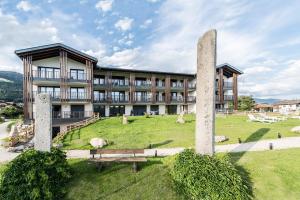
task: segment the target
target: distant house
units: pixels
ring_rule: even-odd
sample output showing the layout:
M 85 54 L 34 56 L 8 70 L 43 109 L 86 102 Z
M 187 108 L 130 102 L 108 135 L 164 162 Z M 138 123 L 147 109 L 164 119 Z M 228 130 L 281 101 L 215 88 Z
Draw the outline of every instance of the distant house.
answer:
M 274 112 L 278 112 L 282 114 L 287 114 L 295 112 L 300 112 L 300 100 L 284 100 L 279 102 L 278 102 L 273 105 L 273 110 Z
M 273 112 L 273 105 L 267 104 L 256 104 L 254 108 L 255 111 L 260 112 Z

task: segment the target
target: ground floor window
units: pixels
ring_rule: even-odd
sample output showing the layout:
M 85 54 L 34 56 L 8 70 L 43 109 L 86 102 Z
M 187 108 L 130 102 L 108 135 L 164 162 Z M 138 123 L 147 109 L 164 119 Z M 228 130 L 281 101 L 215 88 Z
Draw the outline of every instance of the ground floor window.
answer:
M 152 105 L 151 104 L 150 109 L 151 114 L 158 115 L 159 113 L 159 106 L 157 105 Z
M 133 115 L 138 116 L 144 115 L 145 112 L 147 112 L 147 106 L 145 105 L 136 105 L 134 106 L 133 107 Z
M 117 105 L 115 106 L 110 106 L 109 109 L 110 116 L 120 116 L 124 114 L 125 114 L 125 106 L 123 105 Z
M 177 105 L 167 105 L 166 108 L 166 113 L 170 115 L 175 114 L 177 114 Z
M 103 105 L 94 105 L 94 111 L 95 113 L 99 113 L 101 117 L 104 117 L 105 115 L 105 106 Z

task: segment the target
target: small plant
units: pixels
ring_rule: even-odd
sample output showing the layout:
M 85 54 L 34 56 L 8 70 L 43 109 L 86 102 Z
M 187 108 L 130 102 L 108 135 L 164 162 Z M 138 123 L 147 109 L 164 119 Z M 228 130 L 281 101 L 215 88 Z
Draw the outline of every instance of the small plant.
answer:
M 29 199 L 27 200 L 36 199 L 62 199 L 62 198 L 66 192 L 66 185 L 71 177 L 70 167 L 67 162 L 65 153 L 55 148 L 48 152 L 43 152 L 32 150 L 26 151 L 9 163 L 3 173 L 0 179 L 0 199 L 15 199 L 22 200 Z
M 240 200 L 244 200 L 251 199 L 251 196 L 248 192 L 247 186 L 240 176 L 235 168 L 230 162 L 228 157 L 224 157 L 220 158 L 215 156 L 200 155 L 196 154 L 193 150 L 185 150 L 185 151 L 176 156 L 174 165 L 171 171 L 171 175 L 174 181 L 177 191 L 181 194 L 185 195 L 189 199 L 198 200 L 202 199 L 217 200 L 227 200 L 231 199 Z
M 150 114 L 146 112 L 144 112 L 144 116 L 147 118 L 150 118 Z

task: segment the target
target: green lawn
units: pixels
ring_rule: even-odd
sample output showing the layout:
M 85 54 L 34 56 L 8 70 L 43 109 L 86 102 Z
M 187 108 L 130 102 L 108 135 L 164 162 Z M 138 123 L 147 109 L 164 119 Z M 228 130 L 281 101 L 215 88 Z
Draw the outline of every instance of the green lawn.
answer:
M 183 198 L 175 192 L 169 173 L 169 168 L 172 161 L 172 157 L 154 158 L 141 166 L 139 173 L 132 173 L 130 165 L 115 165 L 106 167 L 103 171 L 98 172 L 93 164 L 88 163 L 86 160 L 76 159 L 69 161 L 73 170 L 73 177 L 68 186 L 68 192 L 65 199 L 73 200 L 86 199 L 92 200 L 95 199 L 105 199 L 112 200 L 116 199 L 131 200 L 139 199 L 148 200 L 162 199 L 179 200 Z M 300 148 L 294 149 L 257 152 L 237 153 L 231 154 L 233 163 L 235 163 L 240 174 L 251 183 L 254 199 L 261 200 L 297 200 L 300 196 Z M 0 175 L 5 166 L 0 164 Z
M 130 166 L 126 165 L 118 165 L 107 167 L 103 172 L 97 172 L 95 166 L 82 160 L 71 160 L 70 162 L 74 171 L 74 175 L 69 186 L 69 190 L 66 199 L 107 199 L 111 200 L 118 199 L 130 200 L 139 199 L 149 200 L 162 199 L 173 199 L 171 200 L 183 199 L 174 190 L 171 179 L 169 175 L 169 166 L 172 159 L 168 158 L 157 159 L 153 159 L 142 167 L 138 173 L 132 173 Z M 238 166 L 240 173 L 252 183 L 252 188 L 254 199 L 263 200 L 295 200 L 300 198 L 300 149 L 291 149 L 287 150 L 258 152 L 238 153 L 232 154 L 232 159 Z
M 186 123 L 184 124 L 180 124 L 176 123 L 177 116 L 151 116 L 151 118 L 139 117 L 129 117 L 129 124 L 123 125 L 120 123 L 122 118 L 118 117 L 107 118 L 97 122 L 94 124 L 72 132 L 68 134 L 64 141 L 64 149 L 91 149 L 89 142 L 91 138 L 98 137 L 106 139 L 114 143 L 105 148 L 147 148 L 151 144 L 155 147 L 194 147 L 195 115 L 185 115 Z M 294 136 L 299 136 L 300 134 L 291 132 L 290 129 L 300 125 L 300 120 L 296 119 L 290 119 L 285 121 L 269 124 L 254 122 L 248 122 L 246 116 L 238 115 L 232 115 L 225 117 L 216 117 L 216 134 L 228 136 L 229 140 L 221 144 L 237 143 L 239 137 L 245 142 L 256 141 L 262 139 L 267 139 L 276 138 L 279 131 L 283 137 Z

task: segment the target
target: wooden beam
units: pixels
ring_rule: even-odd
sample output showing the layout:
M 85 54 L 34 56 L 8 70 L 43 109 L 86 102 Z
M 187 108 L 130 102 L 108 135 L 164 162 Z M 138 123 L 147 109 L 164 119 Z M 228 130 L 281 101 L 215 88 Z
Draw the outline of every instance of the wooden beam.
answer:
M 238 82 L 237 77 L 238 76 L 235 72 L 233 75 L 233 98 L 234 110 L 238 110 L 238 84 L 237 80 Z

